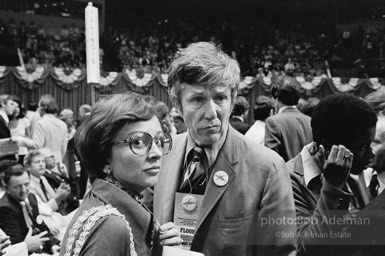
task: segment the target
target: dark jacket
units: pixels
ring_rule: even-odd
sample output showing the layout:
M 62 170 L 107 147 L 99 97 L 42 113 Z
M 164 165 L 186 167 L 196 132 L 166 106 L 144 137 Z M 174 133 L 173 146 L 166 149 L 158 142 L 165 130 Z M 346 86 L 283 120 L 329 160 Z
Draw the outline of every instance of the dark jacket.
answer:
M 12 244 L 18 243 L 24 241 L 25 237 L 28 232 L 28 229 L 24 217 L 22 207 L 19 202 L 14 199 L 6 192 L 0 200 L 0 227 L 10 238 Z M 38 215 L 38 209 L 36 197 L 32 194 L 28 194 L 28 199 L 32 209 L 32 214 L 33 216 L 32 221 L 35 220 Z

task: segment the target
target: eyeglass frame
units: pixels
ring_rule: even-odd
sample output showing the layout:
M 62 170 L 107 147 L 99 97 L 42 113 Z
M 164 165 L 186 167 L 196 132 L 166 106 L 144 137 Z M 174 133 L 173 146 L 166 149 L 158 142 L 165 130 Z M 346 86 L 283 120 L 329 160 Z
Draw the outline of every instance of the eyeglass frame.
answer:
M 156 140 L 160 141 L 158 140 L 160 139 L 152 137 L 149 133 L 140 131 L 135 131 L 128 134 L 128 138 L 123 140 L 112 142 L 112 145 L 117 145 L 125 143 L 128 143 L 129 146 L 131 151 L 135 154 L 141 156 L 147 155 L 151 150 L 152 148 L 153 143 L 157 144 L 156 141 Z M 148 135 L 151 140 L 151 143 L 149 143 L 149 147 L 148 145 L 146 151 L 144 154 L 139 154 L 133 150 L 131 141 L 133 136 L 139 133 L 141 133 L 143 137 L 144 134 Z M 164 148 L 162 148 L 157 147 L 162 151 L 162 155 L 166 155 L 171 151 L 172 147 L 172 136 L 166 133 L 161 133 L 161 135 L 166 137 L 170 142 L 168 143 L 170 144 L 167 152 L 165 153 L 163 153 Z M 165 139 L 163 142 L 164 143 Z

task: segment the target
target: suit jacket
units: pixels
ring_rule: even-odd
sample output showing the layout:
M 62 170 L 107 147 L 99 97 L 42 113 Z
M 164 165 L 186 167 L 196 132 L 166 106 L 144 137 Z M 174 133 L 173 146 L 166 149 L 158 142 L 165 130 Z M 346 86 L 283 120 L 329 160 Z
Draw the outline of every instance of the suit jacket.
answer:
M 346 229 L 346 225 L 342 224 L 333 224 L 329 225 L 325 221 L 342 218 L 350 213 L 348 209 L 353 197 L 357 197 L 362 195 L 353 194 L 337 188 L 324 181 L 319 181 L 321 186 L 315 186 L 319 188 L 311 190 L 306 185 L 304 179 L 304 170 L 302 157 L 299 153 L 296 157 L 287 163 L 287 167 L 289 171 L 292 182 L 297 218 L 303 221 L 297 221 L 298 233 L 298 250 L 300 255 L 336 255 L 338 247 L 329 245 L 339 245 L 341 240 L 331 237 L 330 232 L 342 232 Z M 328 237 L 323 237 L 316 234 L 327 234 Z
M 242 134 L 244 135 L 248 130 L 250 127 L 250 125 L 249 125 L 238 118 L 234 117 L 231 117 L 229 120 L 230 123 L 232 127 Z
M 10 138 L 11 136 L 10 130 L 6 122 L 0 114 L 0 139 L 5 138 Z
M 45 114 L 41 119 L 37 121 L 36 126 L 34 130 L 33 136 L 33 140 L 35 141 L 39 148 L 46 147 L 50 149 L 54 155 L 57 162 L 62 162 L 67 149 L 67 142 L 68 144 L 67 133 L 68 133 L 67 126 L 64 122 L 56 117 L 52 114 Z
M 306 145 L 312 142 L 312 132 L 310 122 L 311 118 L 309 116 L 305 115 L 295 108 L 288 108 L 277 114 L 266 119 L 265 124 L 265 145 L 278 153 L 286 161 L 288 161 L 296 156 L 302 149 Z
M 343 247 L 344 250 L 339 255 L 354 256 L 377 256 L 384 255 L 385 249 L 385 194 L 383 191 L 375 198 L 363 209 L 357 213 L 356 218 L 365 221 L 365 224 L 359 225 L 351 225 L 347 227 L 346 233 L 351 234 L 351 238 L 349 244 L 341 244 L 344 245 L 348 245 Z
M 296 225 L 262 225 L 261 221 L 266 220 L 269 216 L 273 218 L 277 217 L 295 218 L 294 205 L 290 180 L 283 161 L 277 154 L 261 145 L 257 145 L 249 141 L 230 126 L 222 149 L 219 152 L 208 181 L 197 223 L 196 230 L 192 243 L 191 250 L 201 252 L 207 256 L 221 255 L 294 255 L 296 250 L 295 238 L 289 237 L 285 238 L 274 235 L 281 232 L 294 235 L 296 231 Z M 183 164 L 187 141 L 187 133 L 174 137 L 172 152 L 164 156 L 158 182 L 155 188 L 154 197 L 154 214 L 162 224 L 173 220 L 175 193 L 178 189 L 183 171 Z M 228 183 L 221 187 L 214 184 L 213 179 L 214 174 L 220 170 L 226 172 L 229 178 Z
M 6 234 L 10 236 L 11 243 L 13 244 L 18 243 L 24 241 L 25 237 L 28 232 L 28 229 L 24 217 L 22 207 L 19 202 L 14 199 L 6 192 L 0 200 L 0 227 Z M 38 215 L 38 209 L 37 200 L 35 196 L 30 193 L 28 197 L 29 202 L 32 208 L 32 214 L 33 216 L 31 220 L 34 221 Z

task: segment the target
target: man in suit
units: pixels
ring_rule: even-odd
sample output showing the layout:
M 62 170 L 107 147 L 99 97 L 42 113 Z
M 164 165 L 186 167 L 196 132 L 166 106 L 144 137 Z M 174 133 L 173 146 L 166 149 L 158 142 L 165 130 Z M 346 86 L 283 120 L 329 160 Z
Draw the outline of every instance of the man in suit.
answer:
M 312 135 L 310 123 L 310 117 L 300 112 L 296 106 L 300 97 L 299 91 L 300 85 L 293 77 L 285 76 L 281 76 L 274 81 L 271 90 L 271 94 L 275 101 L 277 114 L 266 119 L 265 124 L 265 146 L 275 151 L 287 161 L 291 159 L 299 153 L 304 146 L 312 141 Z
M 335 234 L 343 232 L 347 225 L 343 222 L 332 222 L 336 219 L 341 220 L 364 207 L 370 202 L 371 198 L 365 184 L 364 176 L 362 172 L 374 157 L 371 145 L 375 137 L 375 132 L 377 117 L 375 112 L 366 102 L 359 98 L 351 95 L 336 94 L 328 96 L 321 100 L 313 113 L 311 123 L 314 142 L 306 145 L 296 157 L 287 163 L 292 182 L 297 218 L 302 221 L 297 222 L 298 230 L 298 239 L 299 255 L 330 255 L 335 253 L 336 247 L 330 246 L 344 243 L 343 238 L 332 236 L 332 232 Z M 325 245 L 320 247 L 314 245 Z
M 159 179 L 154 191 L 154 214 L 162 224 L 173 220 L 180 228 L 181 235 L 184 240 L 183 247 L 200 252 L 207 256 L 232 255 L 244 256 L 249 255 L 294 255 L 296 250 L 295 238 L 289 235 L 295 235 L 296 229 L 295 224 L 281 223 L 283 218 L 292 220 L 295 216 L 293 200 L 289 177 L 282 158 L 267 148 L 250 142 L 230 126 L 228 121 L 240 81 L 240 71 L 238 63 L 211 43 L 199 42 L 180 50 L 171 65 L 168 83 L 172 101 L 185 120 L 189 132 L 175 136 L 173 140 L 173 147 L 170 153 L 163 158 Z
M 16 105 L 17 103 L 11 99 L 9 95 L 0 95 L 0 139 L 3 138 L 9 138 L 11 137 L 10 130 L 8 126 L 9 124 L 9 120 L 8 116 L 14 115 L 13 114 L 16 109 Z
M 44 223 L 38 223 L 37 216 L 39 215 L 37 201 L 34 195 L 29 193 L 29 188 L 30 178 L 28 172 L 20 165 L 16 165 L 5 171 L 4 181 L 6 185 L 6 192 L 0 200 L 0 227 L 10 238 L 12 244 L 15 244 L 25 242 L 29 253 L 36 252 L 40 252 L 44 249 L 46 252 L 51 250 L 46 246 L 46 242 L 50 240 L 46 235 L 48 234 L 48 230 Z
M 0 139 L 4 139 L 8 138 L 11 139 L 11 135 L 9 127 L 9 120 L 8 116 L 9 116 L 13 115 L 15 110 L 16 110 L 17 104 L 9 95 L 0 95 Z M 12 160 L 17 158 L 13 152 L 11 154 L 7 149 L 7 152 L 1 152 L 0 155 L 0 160 L 5 159 L 10 159 Z M 12 144 L 15 146 L 16 150 L 17 148 L 16 144 Z
M 242 96 L 237 96 L 235 100 L 235 102 L 233 110 L 229 121 L 232 127 L 242 134 L 246 134 L 250 127 L 245 121 L 245 119 L 248 115 L 249 108 L 249 104 L 246 99 Z
M 36 124 L 33 135 L 33 139 L 37 144 L 39 148 L 47 147 L 52 151 L 57 161 L 62 162 L 67 149 L 68 139 L 67 133 L 68 133 L 67 125 L 61 120 L 54 115 L 58 112 L 58 107 L 55 100 L 52 95 L 43 95 L 40 100 L 38 110 L 42 117 Z

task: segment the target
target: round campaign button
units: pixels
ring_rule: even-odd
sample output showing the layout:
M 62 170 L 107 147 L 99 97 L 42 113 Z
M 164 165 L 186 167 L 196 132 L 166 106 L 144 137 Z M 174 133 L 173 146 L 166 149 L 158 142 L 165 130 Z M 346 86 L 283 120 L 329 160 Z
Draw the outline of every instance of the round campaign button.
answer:
M 197 202 L 195 198 L 191 195 L 189 195 L 185 196 L 182 200 L 182 207 L 187 211 L 191 211 L 195 209 L 197 205 Z
M 222 187 L 220 186 L 224 186 L 228 183 L 229 177 L 228 179 L 228 174 L 226 172 L 222 171 L 218 171 L 214 174 L 213 179 L 213 180 L 216 185 Z
M 42 215 L 38 215 L 36 218 L 36 220 L 37 224 L 41 225 L 43 222 L 43 216 Z

